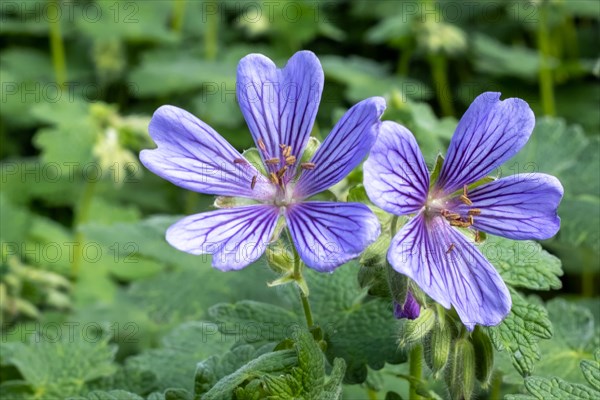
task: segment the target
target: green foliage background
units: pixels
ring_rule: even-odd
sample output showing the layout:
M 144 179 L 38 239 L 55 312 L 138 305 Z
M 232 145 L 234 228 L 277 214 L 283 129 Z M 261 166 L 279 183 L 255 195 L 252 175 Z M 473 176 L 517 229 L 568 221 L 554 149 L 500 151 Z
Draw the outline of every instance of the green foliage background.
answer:
M 539 171 L 558 176 L 566 190 L 559 212 L 563 225 L 557 236 L 540 244 L 489 237 L 484 249 L 511 289 L 514 308 L 504 323 L 487 331 L 497 352 L 491 384 L 476 389 L 480 398 L 547 399 L 600 398 L 598 286 L 600 275 L 600 61 L 598 57 L 600 4 L 594 0 L 426 1 L 310 1 L 96 0 L 16 0 L 0 5 L 0 158 L 1 320 L 0 391 L 6 399 L 223 399 L 302 398 L 393 399 L 408 394 L 406 350 L 397 346 L 401 334 L 415 328 L 392 318 L 390 293 L 380 285 L 384 272 L 374 259 L 350 262 L 331 275 L 307 274 L 311 295 L 321 341 L 316 343 L 302 326 L 296 292 L 289 287 L 268 288 L 266 283 L 277 277 L 263 260 L 237 273 L 222 273 L 210 268 L 210 257 L 195 257 L 173 250 L 164 240 L 164 230 L 181 216 L 212 208 L 213 198 L 180 189 L 146 171 L 136 158 L 141 149 L 155 147 L 146 132 L 149 118 L 158 105 L 171 104 L 190 110 L 241 150 L 254 146 L 235 100 L 235 72 L 238 59 L 251 52 L 264 53 L 282 66 L 294 52 L 306 48 L 318 54 L 325 72 L 325 90 L 313 135 L 321 140 L 349 106 L 369 96 L 385 96 L 389 106 L 383 118 L 398 121 L 413 131 L 430 165 L 445 151 L 459 117 L 477 94 L 490 90 L 527 100 L 537 116 L 536 130 L 526 147 L 496 173 L 500 175 Z M 337 199 L 367 201 L 359 185 L 363 177 L 359 168 L 333 190 Z M 446 398 L 449 394 L 442 381 L 427 369 L 417 385 L 423 398 Z

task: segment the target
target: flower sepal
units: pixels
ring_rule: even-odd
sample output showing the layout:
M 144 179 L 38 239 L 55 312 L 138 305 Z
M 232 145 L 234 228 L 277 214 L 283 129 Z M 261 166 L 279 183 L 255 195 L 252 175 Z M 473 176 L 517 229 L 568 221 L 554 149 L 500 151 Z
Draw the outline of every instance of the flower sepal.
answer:
M 301 163 L 306 163 L 310 161 L 316 152 L 317 150 L 321 145 L 321 144 L 320 140 L 313 136 L 311 136 L 308 140 L 306 147 L 301 157 L 300 162 Z
M 309 290 L 308 285 L 306 281 L 302 275 L 298 276 L 295 275 L 293 271 L 285 274 L 279 278 L 267 283 L 267 287 L 274 287 L 283 285 L 295 282 L 305 297 L 309 297 Z
M 252 147 L 242 152 L 242 156 L 246 161 L 257 169 L 261 174 L 266 176 L 267 172 L 263 161 L 260 153 L 258 149 L 254 147 Z

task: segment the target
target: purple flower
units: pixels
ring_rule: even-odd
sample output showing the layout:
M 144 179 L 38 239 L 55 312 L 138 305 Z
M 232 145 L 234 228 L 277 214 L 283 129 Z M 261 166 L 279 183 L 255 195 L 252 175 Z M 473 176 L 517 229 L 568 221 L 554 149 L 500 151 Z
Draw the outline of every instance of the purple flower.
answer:
M 388 260 L 395 270 L 410 277 L 433 299 L 448 309 L 453 305 L 463 323 L 471 330 L 475 324 L 490 326 L 497 325 L 510 311 L 511 299 L 506 286 L 495 269 L 464 233 L 478 241 L 480 231 L 515 239 L 547 239 L 559 230 L 560 219 L 557 215 L 557 208 L 563 194 L 563 188 L 555 177 L 537 173 L 514 175 L 495 180 L 476 187 L 469 187 L 514 155 L 525 145 L 534 127 L 534 115 L 525 101 L 515 98 L 499 101 L 500 93 L 484 93 L 476 98 L 459 122 L 437 180 L 431 186 L 429 172 L 413 135 L 405 128 L 393 122 L 384 122 L 377 140 L 364 167 L 364 185 L 371 200 L 382 209 L 397 215 L 417 213 L 393 238 L 388 253 Z
M 420 313 L 420 304 L 416 300 L 413 295 L 409 289 L 404 304 L 401 304 L 394 301 L 394 314 L 395 318 L 400 319 L 404 318 L 408 319 L 413 320 L 419 317 Z
M 241 269 L 259 258 L 273 238 L 280 215 L 284 217 L 299 255 L 308 266 L 319 271 L 329 271 L 357 256 L 379 236 L 380 226 L 374 214 L 363 204 L 310 201 L 310 197 L 327 189 L 341 180 L 363 160 L 373 144 L 381 124 L 379 119 L 385 108 L 385 99 L 374 97 L 358 103 L 345 114 L 309 161 L 302 163 L 301 158 L 310 136 L 322 93 L 324 77 L 320 62 L 312 52 L 302 51 L 295 54 L 283 69 L 278 69 L 269 58 L 258 54 L 248 55 L 239 62 L 237 73 L 237 99 L 263 161 L 266 174 L 262 173 L 208 125 L 181 109 L 171 106 L 159 107 L 150 122 L 149 133 L 159 148 L 140 152 L 140 159 L 149 170 L 183 188 L 207 194 L 244 198 L 245 205 L 220 209 L 186 217 L 169 228 L 166 237 L 170 244 L 180 250 L 193 254 L 213 254 L 213 267 L 223 270 Z

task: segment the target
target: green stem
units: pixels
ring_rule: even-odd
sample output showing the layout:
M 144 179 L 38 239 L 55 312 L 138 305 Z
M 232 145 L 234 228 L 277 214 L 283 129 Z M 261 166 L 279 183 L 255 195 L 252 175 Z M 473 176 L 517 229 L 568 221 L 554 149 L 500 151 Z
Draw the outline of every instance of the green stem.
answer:
M 554 87 L 552 70 L 550 66 L 551 46 L 547 23 L 547 11 L 546 7 L 543 3 L 540 7 L 540 16 L 537 33 L 538 45 L 541 65 L 540 66 L 539 76 L 540 94 L 543 113 L 551 116 L 555 115 Z
M 206 15 L 207 20 L 206 23 L 206 29 L 204 35 L 205 56 L 207 60 L 212 61 L 216 59 L 218 48 L 218 36 L 219 12 L 211 12 Z M 216 2 L 209 2 L 206 8 L 211 7 L 219 8 L 219 4 Z
M 310 304 L 308 300 L 308 296 L 299 285 L 298 288 L 305 318 L 308 328 L 314 327 L 314 322 L 311 309 Z M 290 243 L 292 243 L 294 262 L 294 270 L 293 274 L 294 278 L 297 282 L 304 280 L 302 273 L 302 262 L 296 249 L 291 240 L 290 239 Z M 288 230 L 288 238 L 290 236 Z
M 172 26 L 172 30 L 177 33 L 181 33 L 183 25 L 185 13 L 186 0 L 175 0 L 173 3 L 173 11 Z
M 594 263 L 593 257 L 590 257 L 590 252 L 587 250 L 583 250 L 582 255 L 583 267 L 581 276 L 582 282 L 582 296 L 586 298 L 590 298 L 594 297 L 595 287 L 595 276 L 594 272 L 593 267 L 589 267 Z
M 84 237 L 79 228 L 82 223 L 86 222 L 94 195 L 96 187 L 96 181 L 87 181 L 84 186 L 84 190 L 76 208 L 76 213 L 74 219 L 73 227 L 75 231 L 75 239 L 74 252 L 71 267 L 71 272 L 74 279 L 78 278 L 81 263 L 82 245 Z
M 440 54 L 434 54 L 429 56 L 429 61 L 431 69 L 432 77 L 435 87 L 436 94 L 440 105 L 443 116 L 454 116 L 454 111 L 453 104 L 451 100 L 450 92 L 450 88 L 447 77 L 447 60 L 444 54 L 438 53 Z
M 423 398 L 417 394 L 417 384 L 422 378 L 422 372 L 423 350 L 421 345 L 419 344 L 411 350 L 409 358 L 410 358 L 409 370 L 410 375 L 413 379 L 410 380 L 409 400 L 420 400 Z
M 61 31 L 61 18 L 56 18 L 49 21 L 50 35 L 50 44 L 52 59 L 56 82 L 60 87 L 64 87 L 67 79 L 66 66 L 66 60 L 63 39 Z M 61 5 L 59 0 L 51 0 L 51 3 L 55 6 L 57 10 L 60 10 Z
M 397 228 L 398 216 L 394 215 L 391 220 L 390 225 L 390 232 L 392 237 L 395 236 L 396 232 L 397 232 Z
M 398 62 L 397 70 L 397 74 L 402 77 L 404 77 L 408 76 L 409 69 L 410 65 L 410 61 L 412 56 L 413 51 L 412 50 L 407 48 L 408 49 L 401 49 L 401 50 Z
M 502 381 L 503 383 L 502 375 L 500 372 L 496 371 L 496 372 L 492 378 L 491 386 L 489 394 L 489 399 L 492 400 L 500 400 L 501 398 L 501 391 Z
M 573 60 L 577 60 L 579 56 L 579 47 L 577 35 L 577 30 L 574 23 L 572 16 L 566 16 L 563 26 L 563 34 L 565 38 L 566 43 L 565 50 L 569 58 Z

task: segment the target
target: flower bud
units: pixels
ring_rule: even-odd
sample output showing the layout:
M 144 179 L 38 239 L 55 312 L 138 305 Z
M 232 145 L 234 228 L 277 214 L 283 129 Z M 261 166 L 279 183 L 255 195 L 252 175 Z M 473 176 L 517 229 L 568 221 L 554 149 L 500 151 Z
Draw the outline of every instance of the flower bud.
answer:
M 434 374 L 434 376 L 446 366 L 450 353 L 453 336 L 453 326 L 449 324 L 436 324 L 436 325 L 426 339 L 425 348 L 426 349 L 425 356 L 425 361 Z
M 464 337 L 455 342 L 455 344 L 449 366 L 446 371 L 445 379 L 451 394 L 451 399 L 462 399 L 467 400 L 471 399 L 474 391 L 475 383 L 475 373 L 476 367 L 474 347 L 470 341 Z
M 404 304 L 399 303 L 394 300 L 394 314 L 397 319 L 405 318 L 410 320 L 414 320 L 418 318 L 420 314 L 420 305 L 409 290 L 406 294 Z
M 434 326 L 436 318 L 434 311 L 428 307 L 422 311 L 417 319 L 413 320 L 407 320 L 403 327 L 399 344 L 402 348 L 416 343 L 422 340 Z
M 290 250 L 280 241 L 267 247 L 266 252 L 267 263 L 270 268 L 275 272 L 279 274 L 284 274 L 289 272 L 293 270 L 294 264 L 294 259 L 292 254 Z
M 487 386 L 490 382 L 493 371 L 494 359 L 494 353 L 492 343 L 486 332 L 478 326 L 474 330 L 472 337 L 472 341 L 475 353 L 476 363 L 476 379 L 481 382 L 484 387 Z

